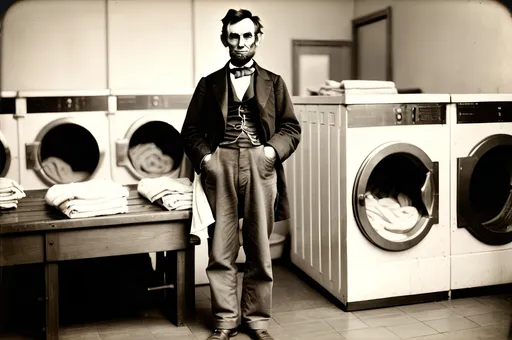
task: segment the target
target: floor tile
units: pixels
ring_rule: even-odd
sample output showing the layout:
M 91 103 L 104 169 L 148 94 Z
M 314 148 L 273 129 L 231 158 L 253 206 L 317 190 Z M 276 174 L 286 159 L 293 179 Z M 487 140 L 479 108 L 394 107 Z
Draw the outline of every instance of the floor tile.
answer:
M 413 323 L 404 325 L 390 326 L 387 327 L 389 330 L 403 339 L 415 338 L 417 337 L 431 335 L 438 334 L 438 332 L 432 328 L 421 322 L 416 322 L 418 323 Z
M 327 323 L 337 331 L 346 330 L 353 330 L 358 329 L 369 328 L 369 326 L 359 319 L 357 318 L 343 318 L 339 319 L 331 319 L 325 320 Z
M 486 326 L 498 323 L 505 321 L 509 321 L 511 319 L 510 315 L 498 312 L 492 312 L 494 313 L 483 314 L 465 317 L 468 319 L 476 323 L 481 326 Z
M 444 308 L 436 310 L 431 310 L 420 312 L 418 312 L 407 314 L 414 318 L 420 321 L 427 321 L 440 319 L 444 319 L 455 316 L 459 316 L 459 315 L 455 313 L 452 309 L 444 307 Z
M 371 327 L 390 326 L 399 325 L 403 325 L 417 322 L 417 320 L 407 315 L 386 315 L 384 316 L 363 317 L 359 317 L 363 322 Z
M 444 319 L 435 320 L 427 321 L 424 323 L 439 332 L 448 332 L 461 330 L 480 327 L 479 325 L 463 317 L 459 316 L 457 316 Z
M 339 331 L 340 334 L 347 340 L 395 340 L 400 338 L 389 330 L 384 327 L 378 327 L 374 328 L 370 328 L 357 330 Z

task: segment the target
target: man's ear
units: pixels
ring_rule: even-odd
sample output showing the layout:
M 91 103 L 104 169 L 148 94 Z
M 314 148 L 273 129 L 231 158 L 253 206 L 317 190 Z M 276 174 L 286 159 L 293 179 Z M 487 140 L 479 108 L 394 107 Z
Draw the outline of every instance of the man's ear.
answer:
M 257 47 L 262 41 L 264 37 L 264 34 L 262 33 L 257 33 L 256 38 L 256 40 L 255 43 Z
M 220 36 L 220 39 L 224 47 L 228 47 L 227 41 L 224 39 L 223 38 L 222 33 Z

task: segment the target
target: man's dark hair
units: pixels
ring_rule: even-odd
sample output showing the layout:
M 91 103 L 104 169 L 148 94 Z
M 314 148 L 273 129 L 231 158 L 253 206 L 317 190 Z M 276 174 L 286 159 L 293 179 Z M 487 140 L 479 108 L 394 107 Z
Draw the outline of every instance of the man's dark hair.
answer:
M 238 10 L 230 9 L 222 20 L 221 20 L 223 24 L 221 34 L 221 39 L 224 45 L 227 45 L 227 26 L 230 24 L 234 24 L 247 18 L 251 19 L 255 26 L 255 39 L 258 40 L 258 34 L 262 32 L 263 25 L 262 25 L 258 16 L 253 16 L 249 10 L 242 9 Z

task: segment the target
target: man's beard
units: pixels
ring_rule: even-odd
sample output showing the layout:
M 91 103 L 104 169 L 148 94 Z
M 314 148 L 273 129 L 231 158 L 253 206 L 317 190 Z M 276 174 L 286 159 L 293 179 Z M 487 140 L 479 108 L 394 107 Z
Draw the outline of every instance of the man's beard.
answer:
M 247 53 L 243 54 L 240 54 L 236 53 L 234 48 L 230 48 L 230 56 L 232 64 L 236 66 L 241 66 L 245 64 L 251 60 L 254 56 L 256 51 L 255 52 L 255 47 L 254 49 L 252 45 L 250 49 Z

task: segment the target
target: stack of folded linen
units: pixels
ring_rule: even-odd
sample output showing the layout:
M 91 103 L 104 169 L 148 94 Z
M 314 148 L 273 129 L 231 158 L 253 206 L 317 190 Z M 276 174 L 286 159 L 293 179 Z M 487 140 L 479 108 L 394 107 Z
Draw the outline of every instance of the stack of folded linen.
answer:
M 130 195 L 128 189 L 110 180 L 103 179 L 93 180 L 84 182 L 64 184 L 58 184 L 49 188 L 45 197 L 47 204 L 56 207 L 66 215 L 71 218 L 81 218 L 124 213 L 128 213 L 128 206 L 127 197 Z
M 394 82 L 390 81 L 362 80 L 346 80 L 339 82 L 332 80 L 326 80 L 324 85 L 318 90 L 314 90 L 308 89 L 311 95 L 328 96 L 339 96 L 345 94 L 397 94 L 398 92 Z
M 192 182 L 187 178 L 172 178 L 164 176 L 163 177 L 153 178 L 145 178 L 140 181 L 137 187 L 139 194 L 151 201 L 152 203 L 156 203 L 163 206 L 169 210 L 185 210 L 192 209 L 193 197 L 193 191 Z
M 23 187 L 14 180 L 7 178 L 0 178 L 0 209 L 8 209 L 17 208 L 18 201 L 26 196 Z

